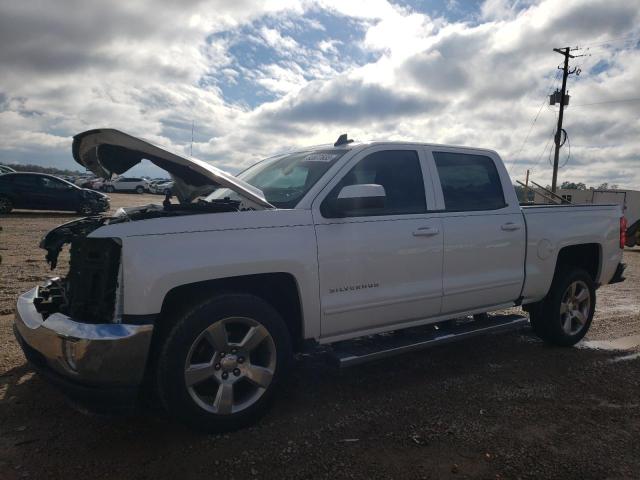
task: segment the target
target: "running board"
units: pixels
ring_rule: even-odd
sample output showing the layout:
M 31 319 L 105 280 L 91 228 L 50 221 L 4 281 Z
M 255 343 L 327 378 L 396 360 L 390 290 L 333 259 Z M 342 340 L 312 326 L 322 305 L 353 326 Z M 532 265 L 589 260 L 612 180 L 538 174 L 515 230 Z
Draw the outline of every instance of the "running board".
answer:
M 484 319 L 478 320 L 460 319 L 370 336 L 334 343 L 327 353 L 332 363 L 341 368 L 358 365 L 363 363 L 409 352 L 423 349 L 484 334 L 518 329 L 529 324 L 528 318 L 522 315 L 510 314 L 508 315 L 490 315 Z

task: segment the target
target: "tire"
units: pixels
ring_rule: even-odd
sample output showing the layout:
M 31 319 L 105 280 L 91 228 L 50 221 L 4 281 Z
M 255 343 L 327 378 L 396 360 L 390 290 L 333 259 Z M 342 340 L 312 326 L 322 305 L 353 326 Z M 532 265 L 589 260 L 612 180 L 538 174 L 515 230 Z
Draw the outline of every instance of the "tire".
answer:
M 80 214 L 88 216 L 94 214 L 94 210 L 92 207 L 89 203 L 82 203 L 77 212 Z
M 636 229 L 627 232 L 625 246 L 631 248 L 635 246 L 637 242 L 638 229 L 636 226 Z
M 158 395 L 164 407 L 170 415 L 194 429 L 210 433 L 235 430 L 255 423 L 269 408 L 274 392 L 286 376 L 292 359 L 291 339 L 284 321 L 275 309 L 265 301 L 253 295 L 229 293 L 217 296 L 202 303 L 181 316 L 168 334 L 160 350 L 156 371 Z
M 108 185 L 104 187 L 105 192 L 110 193 L 114 193 L 115 190 L 113 186 L 109 185 Z
M 3 196 L 0 196 L 0 213 L 9 213 L 13 210 L 13 205 L 12 201 L 8 198 Z
M 596 296 L 594 281 L 586 271 L 576 268 L 563 268 L 556 273 L 547 297 L 538 304 L 531 307 L 529 312 L 531 324 L 534 331 L 539 337 L 548 343 L 559 346 L 572 346 L 579 342 L 589 330 L 595 310 Z
M 145 191 L 144 187 L 140 186 L 137 186 L 135 189 L 136 193 L 139 194 L 143 194 Z

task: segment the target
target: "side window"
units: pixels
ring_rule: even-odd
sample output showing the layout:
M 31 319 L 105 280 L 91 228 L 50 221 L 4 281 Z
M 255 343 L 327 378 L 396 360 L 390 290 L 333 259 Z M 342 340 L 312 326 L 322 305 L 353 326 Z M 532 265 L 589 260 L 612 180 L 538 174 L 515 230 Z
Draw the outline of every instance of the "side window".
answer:
M 364 184 L 374 184 L 381 185 L 385 191 L 384 206 L 377 208 L 368 208 L 360 210 L 345 212 L 347 217 L 411 214 L 426 213 L 426 204 L 424 184 L 419 158 L 417 152 L 412 150 L 388 150 L 372 153 L 364 158 L 348 172 L 324 200 L 321 206 L 321 212 L 326 219 L 337 216 L 331 206 L 344 186 Z
M 480 155 L 440 152 L 433 152 L 443 192 L 446 210 L 459 211 L 488 210 L 494 210 L 502 208 L 506 205 L 498 172 L 492 159 L 486 156 Z
M 54 179 L 47 177 L 41 177 L 40 181 L 42 186 L 47 189 L 66 190 L 68 186 L 64 183 L 55 179 Z

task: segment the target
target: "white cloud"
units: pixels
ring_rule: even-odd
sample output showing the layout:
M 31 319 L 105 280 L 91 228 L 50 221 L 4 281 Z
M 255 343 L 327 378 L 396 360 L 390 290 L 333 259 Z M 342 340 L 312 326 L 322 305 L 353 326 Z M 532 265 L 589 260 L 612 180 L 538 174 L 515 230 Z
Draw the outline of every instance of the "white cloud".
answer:
M 261 36 L 268 45 L 273 48 L 277 50 L 285 50 L 283 51 L 293 50 L 299 47 L 298 43 L 292 38 L 287 36 L 282 36 L 278 30 L 266 27 L 262 27 L 260 31 Z
M 486 0 L 478 11 L 475 23 L 456 22 L 381 0 L 366 1 L 312 0 L 270 2 L 202 0 L 184 2 L 112 3 L 107 10 L 90 2 L 68 1 L 52 9 L 47 2 L 4 2 L 0 8 L 0 150 L 0 161 L 57 161 L 70 168 L 70 137 L 79 131 L 104 126 L 120 128 L 181 151 L 188 151 L 192 121 L 197 126 L 193 153 L 234 171 L 278 149 L 332 141 L 342 132 L 364 139 L 411 139 L 482 146 L 497 149 L 513 167 L 511 172 L 519 178 L 530 167 L 538 183 L 548 183 L 547 145 L 556 115 L 544 104 L 525 146 L 520 146 L 551 85 L 561 58 L 551 48 L 582 43 L 600 44 L 610 38 L 639 38 L 637 7 L 623 0 L 516 1 Z M 580 107 L 579 104 L 638 97 L 636 85 L 640 84 L 640 51 L 620 42 L 592 48 L 593 56 L 571 61 L 582 68 L 582 76 L 570 78 L 571 104 L 567 110 L 565 127 L 570 137 L 571 157 L 560 178 L 597 184 L 603 181 L 631 186 L 640 184 L 640 122 L 637 113 L 640 103 L 619 102 Z M 251 49 L 242 52 L 256 63 L 249 64 L 237 51 L 242 40 L 271 49 L 274 58 L 257 58 Z M 261 104 L 226 97 L 222 81 L 244 95 L 269 94 Z M 341 31 L 337 31 L 309 13 L 319 12 L 340 17 Z M 345 62 L 345 50 L 362 53 L 362 64 Z M 449 8 L 459 10 L 467 2 L 452 2 Z M 591 69 L 604 59 L 607 68 Z

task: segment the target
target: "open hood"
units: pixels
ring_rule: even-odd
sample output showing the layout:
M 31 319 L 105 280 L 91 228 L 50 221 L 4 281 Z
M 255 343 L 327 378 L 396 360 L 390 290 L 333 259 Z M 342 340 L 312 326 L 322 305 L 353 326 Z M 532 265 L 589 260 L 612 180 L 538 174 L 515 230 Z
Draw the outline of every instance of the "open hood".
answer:
M 149 142 L 114 129 L 93 129 L 74 136 L 72 151 L 74 160 L 98 176 L 109 179 L 115 174 L 120 175 L 145 159 L 170 173 L 175 182 L 173 192 L 181 203 L 189 203 L 198 196 L 211 191 L 211 187 L 225 187 L 231 189 L 247 201 L 248 207 L 256 204 L 264 208 L 274 208 L 265 198 L 261 190 L 203 161 L 192 158 L 186 158 L 168 151 Z

